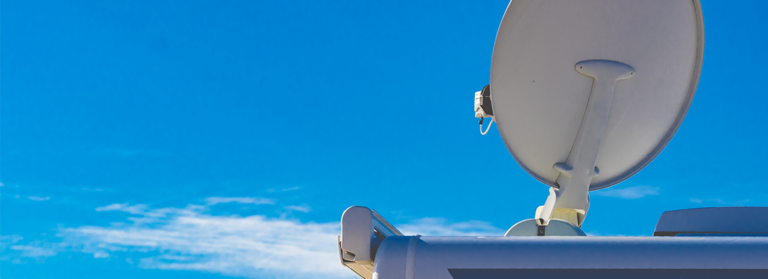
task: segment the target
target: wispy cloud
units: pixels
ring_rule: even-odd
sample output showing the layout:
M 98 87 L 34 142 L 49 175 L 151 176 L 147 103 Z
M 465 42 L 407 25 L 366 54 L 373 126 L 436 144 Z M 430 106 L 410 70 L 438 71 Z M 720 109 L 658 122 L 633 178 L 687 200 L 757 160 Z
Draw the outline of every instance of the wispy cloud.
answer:
M 693 203 L 702 204 L 706 203 L 708 204 L 729 205 L 743 205 L 747 204 L 751 200 L 747 199 L 740 200 L 734 201 L 727 201 L 720 198 L 706 199 L 692 198 L 688 200 Z
M 14 259 L 14 263 L 19 263 L 21 262 L 20 258 L 34 258 L 47 257 L 56 255 L 60 245 L 36 241 L 30 243 L 22 244 L 18 243 L 24 238 L 18 235 L 0 235 L 0 260 L 5 260 L 10 259 L 12 255 Z
M 306 213 L 312 210 L 311 209 L 309 206 L 305 204 L 303 205 L 293 205 L 285 206 L 284 208 L 288 210 L 294 211 L 298 211 Z
M 354 278 L 354 274 L 339 264 L 336 243 L 339 227 L 338 223 L 318 223 L 270 218 L 258 215 L 244 217 L 234 216 L 214 216 L 207 214 L 207 207 L 195 205 L 179 208 L 149 209 L 142 205 L 115 204 L 99 208 L 100 211 L 117 210 L 138 214 L 143 217 L 129 218 L 127 223 L 116 223 L 108 227 L 90 226 L 64 229 L 60 234 L 70 246 L 75 246 L 97 258 L 109 257 L 114 253 L 139 252 L 145 257 L 139 261 L 139 267 L 159 269 L 196 270 L 220 273 L 234 276 L 295 278 Z
M 3 251 L 8 247 L 18 242 L 24 238 L 18 235 L 0 235 L 0 251 Z
M 275 204 L 275 201 L 271 199 L 255 197 L 210 197 L 204 200 L 208 206 L 224 203 L 233 203 L 250 204 L 254 204 L 258 205 L 263 204 Z
M 692 198 L 688 200 L 691 202 L 700 204 L 703 203 L 703 200 L 702 200 L 698 198 Z
M 43 197 L 33 196 L 29 196 L 28 199 L 35 201 L 45 201 L 50 200 L 50 197 Z
M 636 199 L 643 198 L 647 196 L 652 196 L 659 195 L 659 187 L 643 186 L 634 186 L 632 187 L 623 188 L 617 189 L 611 188 L 604 190 L 600 190 L 592 193 L 598 196 L 613 197 L 625 199 Z
M 10 249 L 13 250 L 20 251 L 22 257 L 31 257 L 35 258 L 42 257 L 47 257 L 55 255 L 57 253 L 55 249 L 51 247 L 47 247 L 38 243 L 31 245 L 18 245 L 10 246 Z
M 279 189 L 271 188 L 267 190 L 267 192 L 272 193 L 279 192 L 283 192 L 299 190 L 301 188 L 297 186 L 295 187 L 290 187 Z
M 120 211 L 129 213 L 134 214 L 140 214 L 144 212 L 146 210 L 147 206 L 142 204 L 134 205 L 132 206 L 127 203 L 122 203 L 124 204 L 112 204 L 107 206 L 101 207 L 96 208 L 96 211 Z
M 431 236 L 503 236 L 506 230 L 491 225 L 490 223 L 482 221 L 471 221 L 455 223 L 451 223 L 443 218 L 421 218 L 409 223 L 396 226 L 400 231 L 407 235 L 413 235 L 417 234 Z
M 65 251 L 90 253 L 94 258 L 118 259 L 141 268 L 179 270 L 192 270 L 218 273 L 226 275 L 256 278 L 356 278 L 354 273 L 340 265 L 337 244 L 337 236 L 340 232 L 339 222 L 318 223 L 279 218 L 272 218 L 262 215 L 243 216 L 233 215 L 212 215 L 210 206 L 225 202 L 255 203 L 258 198 L 228 198 L 214 197 L 205 200 L 205 205 L 190 204 L 182 208 L 152 208 L 143 204 L 118 203 L 96 208 L 98 212 L 117 211 L 131 214 L 104 226 L 85 226 L 60 229 L 58 235 L 63 241 L 59 243 L 21 243 L 21 236 L 8 236 L 1 239 L 2 249 L 10 248 L 15 262 L 25 257 L 49 257 Z M 414 234 L 444 236 L 461 235 L 503 235 L 504 230 L 482 221 L 472 221 L 453 223 L 441 218 L 422 218 L 406 224 L 398 225 L 399 229 L 408 235 Z M 297 211 L 310 211 L 309 205 L 296 205 L 285 207 Z

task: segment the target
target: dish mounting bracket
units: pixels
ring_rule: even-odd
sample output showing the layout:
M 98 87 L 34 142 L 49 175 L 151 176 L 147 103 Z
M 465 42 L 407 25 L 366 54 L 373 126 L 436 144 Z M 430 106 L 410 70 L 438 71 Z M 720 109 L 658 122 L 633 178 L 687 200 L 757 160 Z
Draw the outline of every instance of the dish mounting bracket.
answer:
M 552 167 L 560 173 L 556 181 L 559 188 L 550 188 L 550 194 L 544 205 L 537 208 L 536 217 L 538 225 L 543 226 L 547 225 L 552 218 L 567 221 L 580 228 L 589 208 L 589 189 L 592 179 L 599 174 L 599 169 L 596 165 L 598 155 L 606 129 L 615 87 L 617 81 L 632 78 L 635 74 L 634 68 L 624 63 L 607 60 L 586 60 L 577 63 L 574 70 L 594 80 L 588 102 L 575 140 L 566 161 L 555 163 Z

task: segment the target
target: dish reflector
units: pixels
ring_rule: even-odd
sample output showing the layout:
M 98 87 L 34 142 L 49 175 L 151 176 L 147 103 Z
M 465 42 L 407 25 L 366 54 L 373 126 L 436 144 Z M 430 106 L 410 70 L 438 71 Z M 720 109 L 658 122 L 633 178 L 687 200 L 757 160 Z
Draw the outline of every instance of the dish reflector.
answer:
M 653 160 L 670 140 L 680 125 L 694 96 L 702 65 L 704 41 L 703 21 L 699 1 L 644 0 L 570 0 L 554 1 L 514 0 L 509 4 L 498 32 L 493 54 L 491 74 L 491 94 L 493 113 L 503 140 L 516 161 L 531 175 L 547 185 L 558 187 L 558 177 L 569 171 L 567 162 L 579 160 L 571 149 L 578 149 L 580 127 L 588 123 L 602 134 L 586 131 L 585 141 L 600 141 L 595 144 L 585 143 L 586 148 L 597 146 L 594 170 L 584 176 L 592 175 L 589 190 L 606 188 L 629 178 Z M 577 64 L 602 67 L 600 71 L 629 71 L 631 76 L 610 76 L 615 82 L 609 83 L 590 72 L 579 71 Z M 584 120 L 591 112 L 595 115 L 607 114 L 607 122 Z M 610 98 L 596 103 L 589 99 L 598 92 Z

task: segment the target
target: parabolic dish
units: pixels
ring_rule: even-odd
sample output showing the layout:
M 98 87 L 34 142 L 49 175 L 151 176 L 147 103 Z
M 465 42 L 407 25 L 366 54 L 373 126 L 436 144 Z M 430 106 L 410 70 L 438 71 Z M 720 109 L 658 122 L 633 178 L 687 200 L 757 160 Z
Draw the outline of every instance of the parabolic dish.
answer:
M 574 70 L 576 63 L 588 60 L 611 60 L 629 65 L 634 71 L 632 78 L 616 81 L 607 121 L 596 161 L 599 174 L 591 180 L 590 191 L 612 186 L 634 175 L 656 157 L 672 137 L 682 122 L 694 96 L 702 65 L 704 41 L 703 21 L 699 1 L 681 0 L 513 0 L 509 5 L 499 29 L 494 47 L 491 74 L 491 96 L 494 116 L 503 140 L 517 162 L 531 175 L 547 185 L 554 186 L 561 172 L 553 168 L 554 164 L 566 161 L 573 146 L 588 104 L 593 85 L 593 79 Z

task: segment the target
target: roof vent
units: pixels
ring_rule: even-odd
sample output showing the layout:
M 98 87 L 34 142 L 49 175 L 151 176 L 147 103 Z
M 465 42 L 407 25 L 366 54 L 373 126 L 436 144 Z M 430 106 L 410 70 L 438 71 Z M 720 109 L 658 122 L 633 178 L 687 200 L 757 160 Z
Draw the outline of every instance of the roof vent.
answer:
M 768 207 L 714 207 L 712 208 L 700 208 L 669 211 L 663 213 L 658 222 L 653 236 L 768 236 Z

